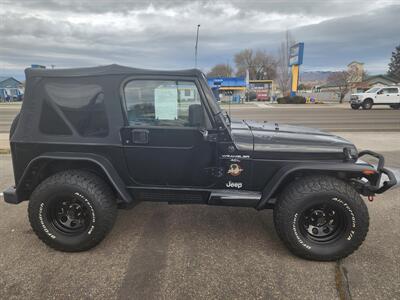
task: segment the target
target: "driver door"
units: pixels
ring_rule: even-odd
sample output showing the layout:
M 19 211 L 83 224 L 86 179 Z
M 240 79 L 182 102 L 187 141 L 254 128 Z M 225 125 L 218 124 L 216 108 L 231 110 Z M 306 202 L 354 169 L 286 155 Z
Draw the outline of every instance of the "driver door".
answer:
M 133 79 L 125 84 L 123 94 L 127 125 L 121 130 L 121 134 L 126 162 L 133 182 L 138 185 L 159 186 L 193 186 L 202 187 L 211 186 L 214 182 L 213 176 L 209 176 L 209 171 L 217 162 L 216 143 L 208 141 L 204 136 L 206 129 L 211 129 L 211 124 L 207 116 L 206 109 L 195 80 L 189 81 L 165 79 Z

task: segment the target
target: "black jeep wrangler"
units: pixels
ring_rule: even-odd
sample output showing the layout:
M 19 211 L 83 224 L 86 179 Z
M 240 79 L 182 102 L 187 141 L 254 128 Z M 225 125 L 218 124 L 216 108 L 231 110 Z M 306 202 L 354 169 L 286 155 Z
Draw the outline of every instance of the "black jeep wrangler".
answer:
M 274 221 L 278 235 L 293 253 L 304 258 L 319 260 L 334 260 L 347 256 L 357 249 L 366 237 L 369 221 L 367 208 L 360 195 L 371 196 L 385 191 L 396 184 L 396 178 L 391 171 L 385 168 L 383 156 L 370 151 L 358 152 L 353 144 L 341 138 L 318 130 L 279 124 L 271 121 L 260 123 L 249 121 L 233 120 L 218 106 L 203 74 L 199 70 L 167 71 L 146 70 L 112 65 L 93 68 L 58 70 L 26 69 L 26 96 L 20 113 L 11 125 L 10 140 L 16 186 L 4 191 L 4 201 L 16 204 L 29 199 L 28 213 L 31 225 L 38 237 L 52 248 L 64 251 L 82 251 L 92 248 L 101 241 L 112 228 L 119 208 L 130 208 L 140 201 L 158 201 L 172 203 L 190 203 L 226 206 L 252 207 L 258 210 L 269 208 L 274 209 Z M 378 158 L 377 168 L 358 159 L 365 154 Z

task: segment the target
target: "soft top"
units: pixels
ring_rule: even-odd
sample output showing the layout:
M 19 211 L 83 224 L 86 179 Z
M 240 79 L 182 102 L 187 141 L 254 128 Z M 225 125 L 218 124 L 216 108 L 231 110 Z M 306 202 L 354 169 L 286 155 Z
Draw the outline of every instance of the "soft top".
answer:
M 25 69 L 26 78 L 31 77 L 70 77 L 93 76 L 116 75 L 120 74 L 143 75 L 166 75 L 189 76 L 201 76 L 201 71 L 197 69 L 177 70 L 154 70 L 134 68 L 119 65 L 115 64 L 103 66 L 84 68 L 56 69 L 43 69 L 29 68 Z

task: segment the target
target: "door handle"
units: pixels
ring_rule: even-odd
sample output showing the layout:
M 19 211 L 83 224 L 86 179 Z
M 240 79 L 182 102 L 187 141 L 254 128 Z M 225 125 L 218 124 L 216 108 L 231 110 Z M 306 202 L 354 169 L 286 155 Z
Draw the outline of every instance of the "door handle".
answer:
M 133 144 L 148 144 L 149 142 L 149 130 L 145 129 L 133 129 L 132 132 L 132 138 Z

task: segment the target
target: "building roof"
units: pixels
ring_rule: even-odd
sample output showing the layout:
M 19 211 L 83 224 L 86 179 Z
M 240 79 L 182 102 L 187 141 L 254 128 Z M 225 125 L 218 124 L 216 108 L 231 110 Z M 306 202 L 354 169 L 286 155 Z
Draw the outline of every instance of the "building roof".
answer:
M 269 80 L 265 79 L 266 80 L 249 80 L 249 83 L 273 83 L 273 80 Z
M 6 76 L 0 76 L 0 86 L 1 84 L 2 88 L 7 87 L 9 87 L 9 85 L 4 86 L 4 84 L 8 84 L 11 82 L 4 83 L 9 80 L 12 82 L 15 82 L 17 86 L 18 85 L 21 85 L 22 83 L 16 79 L 12 77 Z
M 21 82 L 12 77 L 8 76 L 0 76 L 0 82 L 7 81 L 5 80 L 11 79 L 19 83 L 21 83 Z
M 392 82 L 396 84 L 400 82 L 400 80 L 394 78 L 388 75 L 381 74 L 379 75 L 375 75 L 369 76 L 363 81 L 369 81 L 375 79 L 382 79 Z

